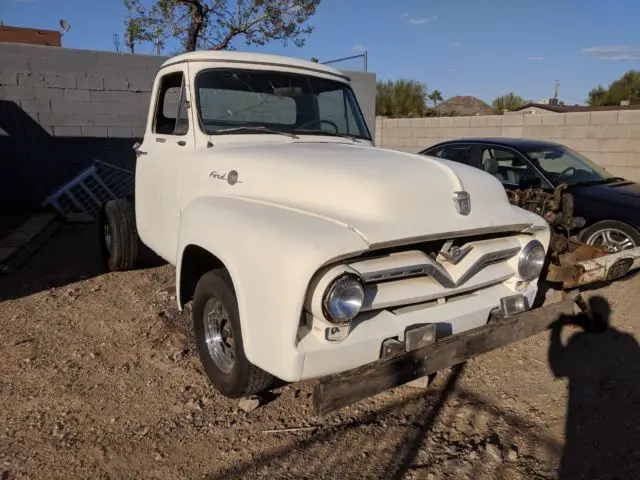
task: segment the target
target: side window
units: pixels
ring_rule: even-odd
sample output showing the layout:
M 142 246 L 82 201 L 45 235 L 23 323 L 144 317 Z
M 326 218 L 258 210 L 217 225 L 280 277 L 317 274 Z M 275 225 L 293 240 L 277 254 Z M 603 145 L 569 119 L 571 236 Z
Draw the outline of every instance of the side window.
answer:
M 482 166 L 483 170 L 498 178 L 502 183 L 517 186 L 522 178 L 539 178 L 535 171 L 514 151 L 504 148 L 494 146 L 483 148 L 481 154 Z
M 185 95 L 184 77 L 182 72 L 175 72 L 162 77 L 159 89 L 153 128 L 154 133 L 169 135 L 186 135 L 189 129 L 189 125 Z
M 354 118 L 353 113 L 349 105 L 342 89 L 321 92 L 318 96 L 318 107 L 320 123 L 320 129 L 335 133 L 336 129 L 332 124 L 335 124 L 338 128 L 337 132 L 358 134 L 360 133 Z
M 472 166 L 472 149 L 471 145 L 457 144 L 452 145 L 447 145 L 430 154 L 437 157 Z

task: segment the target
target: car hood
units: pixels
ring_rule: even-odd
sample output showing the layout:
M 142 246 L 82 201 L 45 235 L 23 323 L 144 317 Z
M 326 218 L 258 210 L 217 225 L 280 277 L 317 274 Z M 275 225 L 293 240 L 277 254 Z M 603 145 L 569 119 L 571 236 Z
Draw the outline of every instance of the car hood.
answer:
M 617 204 L 633 206 L 634 208 L 640 204 L 640 184 L 630 181 L 624 180 L 606 184 L 581 186 L 571 187 L 570 190 L 574 197 L 579 198 L 583 201 L 596 202 L 609 202 Z
M 199 173 L 199 181 L 211 185 L 211 193 L 267 203 L 323 217 L 343 224 L 358 233 L 370 245 L 470 230 L 536 223 L 546 225 L 540 217 L 511 205 L 499 181 L 491 175 L 471 167 L 441 159 L 351 143 L 295 141 L 211 147 L 203 154 L 202 168 L 208 171 Z M 454 201 L 454 192 L 467 191 L 471 198 L 471 212 L 467 215 L 458 214 Z M 231 186 L 227 181 L 230 170 L 237 172 L 238 181 Z

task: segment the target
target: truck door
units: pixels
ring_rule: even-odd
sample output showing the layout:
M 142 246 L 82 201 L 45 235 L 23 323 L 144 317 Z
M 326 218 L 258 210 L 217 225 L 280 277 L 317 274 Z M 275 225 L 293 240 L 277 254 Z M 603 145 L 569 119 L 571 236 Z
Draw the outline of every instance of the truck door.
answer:
M 180 215 L 180 197 L 181 161 L 194 147 L 194 133 L 189 121 L 187 106 L 189 91 L 185 86 L 188 78 L 187 63 L 170 66 L 163 69 L 155 81 L 146 133 L 143 141 L 136 152 L 137 156 L 135 190 L 135 203 L 138 232 L 143 242 L 168 262 L 175 264 L 176 249 Z

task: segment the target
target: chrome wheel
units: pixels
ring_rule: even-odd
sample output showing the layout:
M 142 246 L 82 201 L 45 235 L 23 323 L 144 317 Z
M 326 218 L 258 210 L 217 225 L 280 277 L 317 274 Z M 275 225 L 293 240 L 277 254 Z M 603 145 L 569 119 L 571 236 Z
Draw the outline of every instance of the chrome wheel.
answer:
M 206 304 L 204 314 L 204 327 L 205 341 L 209 355 L 217 367 L 224 373 L 230 373 L 235 363 L 235 344 L 229 318 L 229 315 L 221 301 L 215 298 L 211 298 Z
M 613 228 L 606 228 L 595 232 L 586 239 L 587 244 L 601 247 L 609 253 L 614 253 L 633 248 L 637 246 L 633 239 L 627 234 L 621 230 Z
M 103 226 L 103 236 L 106 247 L 110 254 L 112 250 L 112 237 L 110 229 L 108 222 L 104 222 L 106 223 Z

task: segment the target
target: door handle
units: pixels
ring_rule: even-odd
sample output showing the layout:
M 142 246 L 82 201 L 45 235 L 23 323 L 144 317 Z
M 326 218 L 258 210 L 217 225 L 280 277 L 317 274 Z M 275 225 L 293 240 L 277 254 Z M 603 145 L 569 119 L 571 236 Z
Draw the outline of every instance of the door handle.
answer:
M 184 146 L 186 145 L 186 141 L 181 140 L 176 143 L 180 146 Z

